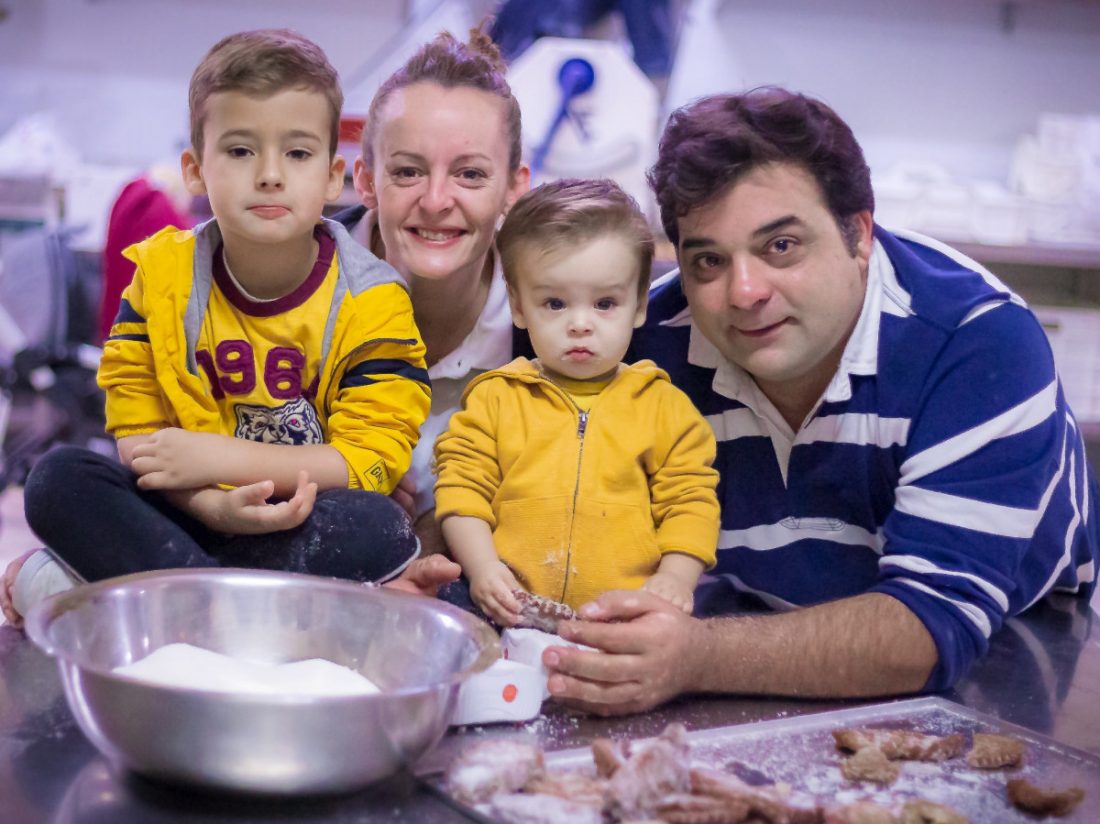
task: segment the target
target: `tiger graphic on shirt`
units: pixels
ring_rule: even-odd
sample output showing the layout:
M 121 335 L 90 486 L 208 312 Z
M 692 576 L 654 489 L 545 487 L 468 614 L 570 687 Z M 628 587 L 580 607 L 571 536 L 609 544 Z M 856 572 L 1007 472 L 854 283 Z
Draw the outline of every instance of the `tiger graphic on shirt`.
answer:
M 322 429 L 315 408 L 304 398 L 300 397 L 276 407 L 247 404 L 235 404 L 236 428 L 235 437 L 264 443 L 298 445 L 309 444 L 320 444 L 324 442 Z

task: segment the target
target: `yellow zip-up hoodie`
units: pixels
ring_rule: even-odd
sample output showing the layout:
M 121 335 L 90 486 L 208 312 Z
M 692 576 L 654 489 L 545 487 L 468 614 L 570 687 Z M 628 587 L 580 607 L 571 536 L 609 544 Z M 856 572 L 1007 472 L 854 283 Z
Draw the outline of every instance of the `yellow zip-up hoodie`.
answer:
M 716 447 L 712 430 L 685 394 L 672 385 L 666 373 L 648 360 L 625 366 L 596 398 L 589 412 L 583 414 L 569 396 L 524 357 L 473 379 L 463 395 L 463 408 L 452 417 L 448 431 L 436 441 L 436 514 L 439 521 L 450 515 L 475 516 L 490 524 L 498 554 L 528 591 L 578 607 L 609 589 L 638 588 L 655 572 L 664 552 L 682 552 L 713 567 L 719 526 L 719 506 L 715 491 L 719 474 L 712 468 Z

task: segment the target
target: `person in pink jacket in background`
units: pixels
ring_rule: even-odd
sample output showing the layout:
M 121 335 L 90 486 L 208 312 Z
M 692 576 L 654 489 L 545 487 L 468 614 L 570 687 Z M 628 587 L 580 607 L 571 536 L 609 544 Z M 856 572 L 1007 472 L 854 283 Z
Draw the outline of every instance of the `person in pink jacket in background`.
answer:
M 133 277 L 134 263 L 123 257 L 122 251 L 129 246 L 144 240 L 166 226 L 174 226 L 181 230 L 191 228 L 193 221 L 180 202 L 181 197 L 175 197 L 170 183 L 158 181 L 155 170 L 148 176 L 143 175 L 125 185 L 113 204 L 108 222 L 102 267 L 102 290 L 97 323 L 97 342 L 105 340 L 118 312 L 121 294 Z M 182 192 L 182 179 L 179 183 Z

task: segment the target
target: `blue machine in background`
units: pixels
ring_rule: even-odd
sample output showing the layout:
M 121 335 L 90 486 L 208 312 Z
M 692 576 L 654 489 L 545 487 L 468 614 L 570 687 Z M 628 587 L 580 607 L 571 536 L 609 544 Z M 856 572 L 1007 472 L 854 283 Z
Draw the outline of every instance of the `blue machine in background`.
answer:
M 558 73 L 558 82 L 561 92 L 561 98 L 557 113 L 545 135 L 532 154 L 530 162 L 533 177 L 537 178 L 542 170 L 545 159 L 555 135 L 562 124 L 567 118 L 571 118 L 584 138 L 589 140 L 590 136 L 585 125 L 583 117 L 571 112 L 570 104 L 575 97 L 593 89 L 596 77 L 595 70 L 590 61 L 577 57 L 567 59 L 562 65 Z
M 582 38 L 586 29 L 616 10 L 622 14 L 628 36 L 632 45 L 634 63 L 651 79 L 666 78 L 671 70 L 673 46 L 673 29 L 669 0 L 558 0 L 552 3 L 541 0 L 506 0 L 498 10 L 490 33 L 510 64 L 538 39 L 545 37 Z

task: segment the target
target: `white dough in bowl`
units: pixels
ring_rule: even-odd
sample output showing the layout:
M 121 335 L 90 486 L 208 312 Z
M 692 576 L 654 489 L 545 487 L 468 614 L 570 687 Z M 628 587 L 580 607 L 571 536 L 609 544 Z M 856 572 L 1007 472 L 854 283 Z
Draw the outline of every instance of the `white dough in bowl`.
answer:
M 175 643 L 161 647 L 141 660 L 114 668 L 114 672 L 153 684 L 194 689 L 245 694 L 311 696 L 367 695 L 381 692 L 375 684 L 359 673 L 328 660 L 318 658 L 279 664 L 272 664 L 237 658 L 183 643 Z

